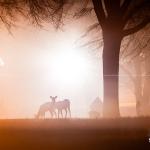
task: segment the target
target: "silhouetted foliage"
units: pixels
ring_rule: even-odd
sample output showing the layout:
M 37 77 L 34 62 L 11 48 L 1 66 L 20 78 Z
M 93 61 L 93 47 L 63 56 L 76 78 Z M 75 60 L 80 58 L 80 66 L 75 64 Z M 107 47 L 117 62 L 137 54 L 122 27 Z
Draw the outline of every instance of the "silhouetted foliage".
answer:
M 137 1 L 129 0 L 119 0 L 115 1 L 111 0 L 103 0 L 99 1 L 97 0 L 93 0 L 94 8 L 97 17 L 100 25 L 101 25 L 103 38 L 103 44 L 101 38 L 97 38 L 87 43 L 87 45 L 89 45 L 95 43 L 99 46 L 103 45 L 104 43 L 103 56 L 103 62 L 104 94 L 104 116 L 119 116 L 119 110 L 118 89 L 118 85 L 119 63 L 119 56 L 121 43 L 124 37 L 135 33 L 146 26 L 150 21 L 150 2 L 147 0 L 135 0 Z M 126 38 L 123 43 L 122 46 L 124 50 L 124 51 L 121 52 L 121 56 L 125 51 L 125 49 L 127 49 L 130 42 L 128 39 L 133 39 L 132 35 L 131 37 Z M 87 33 L 92 30 L 96 28 L 91 28 L 91 30 L 88 30 Z M 95 23 L 94 22 L 93 26 L 97 24 Z M 137 48 L 135 50 L 137 53 Z M 96 49 L 98 48 L 97 46 Z M 132 51 L 133 53 L 133 48 Z
M 45 22 L 50 22 L 54 24 L 57 29 L 61 24 L 63 18 L 67 12 L 68 8 L 67 10 L 68 4 L 70 7 L 73 3 L 66 0 L 1 0 L 0 3 L 0 21 L 5 25 L 8 30 L 13 26 L 15 26 L 16 21 L 18 21 L 22 16 L 24 19 L 28 19 L 32 24 L 40 26 Z
M 121 65 L 122 69 L 126 72 L 130 79 L 133 84 L 134 88 L 134 93 L 136 100 L 136 107 L 137 115 L 150 115 L 149 107 L 150 103 L 150 96 L 149 92 L 150 84 L 150 71 L 149 67 L 150 59 L 150 53 L 149 49 L 150 43 L 149 44 L 150 39 L 149 35 L 150 31 L 149 26 L 148 26 L 139 32 L 133 35 L 132 35 L 131 39 L 128 43 L 126 48 L 122 54 L 123 64 Z M 127 64 L 133 65 L 133 66 L 135 74 L 134 76 L 127 66 L 125 68 L 126 64 L 129 65 Z

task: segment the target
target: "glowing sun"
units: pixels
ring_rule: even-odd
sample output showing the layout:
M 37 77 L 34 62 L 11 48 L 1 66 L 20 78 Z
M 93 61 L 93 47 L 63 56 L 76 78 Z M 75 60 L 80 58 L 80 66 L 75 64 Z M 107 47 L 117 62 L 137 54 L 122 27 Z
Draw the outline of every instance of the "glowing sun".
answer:
M 63 47 L 62 51 L 61 51 L 53 58 L 52 63 L 52 75 L 53 79 L 58 80 L 56 81 L 62 82 L 68 84 L 72 83 L 76 83 L 80 82 L 86 77 L 87 73 L 87 66 L 88 62 L 84 56 L 82 55 L 81 51 L 74 49 L 66 48 L 68 49 L 64 48 Z
M 4 66 L 4 62 L 0 57 L 0 67 Z

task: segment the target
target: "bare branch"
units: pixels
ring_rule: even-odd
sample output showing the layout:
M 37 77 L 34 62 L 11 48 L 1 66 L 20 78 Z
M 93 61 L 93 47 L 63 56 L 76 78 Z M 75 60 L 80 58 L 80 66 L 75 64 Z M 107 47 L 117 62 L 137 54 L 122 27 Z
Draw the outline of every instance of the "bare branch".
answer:
M 95 39 L 90 41 L 86 43 L 81 45 L 80 47 L 85 47 L 95 44 L 102 42 L 102 39 L 100 37 L 99 39 Z
M 95 12 L 98 20 L 102 28 L 103 28 L 105 21 L 106 18 L 104 10 L 102 5 L 102 1 L 100 0 L 92 0 L 93 2 Z
M 77 19 L 84 16 L 91 14 L 92 10 L 94 9 L 92 4 L 90 0 L 83 0 L 85 1 L 80 1 L 78 5 L 80 5 L 80 9 L 76 12 L 75 12 L 73 17 L 77 18 Z
M 134 27 L 129 29 L 124 30 L 123 32 L 123 36 L 127 36 L 131 34 L 135 33 L 146 26 L 149 22 L 150 24 L 150 18 L 145 18 L 141 23 Z
M 124 0 L 124 2 L 121 7 L 122 14 L 124 14 L 127 10 L 131 2 L 131 0 Z
M 125 55 L 125 54 L 129 48 L 130 45 L 132 40 L 132 36 L 129 36 L 127 39 L 127 40 L 124 45 L 121 46 L 122 49 L 120 53 L 120 58 L 123 59 L 124 59 Z
M 95 23 L 91 25 L 90 25 L 86 31 L 82 36 L 81 38 L 85 37 L 86 36 L 92 31 L 96 29 L 100 26 L 99 23 Z
M 78 19 L 79 18 L 83 16 L 91 14 L 91 13 L 93 9 L 93 7 L 89 7 L 91 8 L 84 8 L 82 9 L 78 12 L 74 14 L 74 17 Z
M 123 20 L 125 23 L 129 21 L 132 17 L 133 16 L 140 11 L 144 9 L 143 8 L 150 6 L 150 1 L 149 0 L 145 0 L 141 2 L 137 5 L 133 5 L 135 6 L 130 10 L 125 13 L 124 12 Z
M 114 0 L 104 0 L 105 6 L 108 16 L 109 17 L 110 16 L 114 16 L 112 17 L 117 16 L 113 14 L 117 14 L 118 11 L 120 11 L 120 0 L 115 0 L 115 3 Z M 119 14 L 118 13 L 118 15 L 119 15 Z

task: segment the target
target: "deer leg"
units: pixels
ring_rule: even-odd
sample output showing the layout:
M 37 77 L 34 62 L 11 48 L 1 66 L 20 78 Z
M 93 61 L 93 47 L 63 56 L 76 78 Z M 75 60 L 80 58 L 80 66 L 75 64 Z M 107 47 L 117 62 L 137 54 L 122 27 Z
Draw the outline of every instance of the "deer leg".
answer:
M 65 118 L 67 118 L 67 109 L 65 109 Z
M 71 112 L 70 107 L 69 105 L 68 109 L 69 115 L 71 119 Z
M 58 110 L 58 117 L 59 119 L 60 110 Z
M 36 116 L 36 119 L 40 119 L 41 112 L 39 111 L 41 110 L 39 110 Z
M 61 111 L 61 118 L 63 118 L 63 114 L 61 109 L 60 113 Z

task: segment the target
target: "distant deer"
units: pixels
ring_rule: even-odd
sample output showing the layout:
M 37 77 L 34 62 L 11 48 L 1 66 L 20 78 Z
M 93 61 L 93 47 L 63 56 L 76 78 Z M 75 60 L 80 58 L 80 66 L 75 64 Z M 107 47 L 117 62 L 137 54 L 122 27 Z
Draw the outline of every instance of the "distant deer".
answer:
M 41 105 L 37 114 L 35 117 L 39 119 L 40 118 L 45 118 L 45 113 L 48 112 L 50 113 L 52 119 L 54 114 L 56 118 L 56 114 L 53 103 L 52 102 L 48 102 L 46 103 L 45 103 Z
M 50 96 L 51 100 L 52 98 L 52 104 L 53 102 L 54 106 L 58 111 L 58 119 L 61 113 L 61 117 L 63 118 L 63 112 L 61 111 L 65 110 L 65 117 L 66 119 L 68 112 L 69 114 L 70 119 L 71 117 L 70 105 L 70 101 L 67 99 L 62 100 L 64 101 L 57 101 L 56 103 L 56 100 L 57 96 L 54 97 Z

